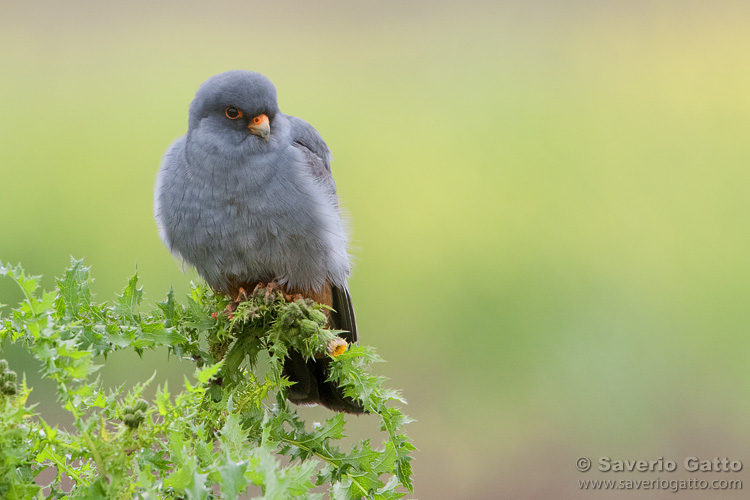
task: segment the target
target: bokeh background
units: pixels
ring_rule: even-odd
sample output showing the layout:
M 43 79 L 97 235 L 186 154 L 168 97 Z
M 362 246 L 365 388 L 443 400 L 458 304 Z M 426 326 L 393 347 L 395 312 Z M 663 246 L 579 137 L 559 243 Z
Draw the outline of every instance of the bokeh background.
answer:
M 750 474 L 582 474 L 574 468 L 577 456 L 635 460 L 730 457 L 750 464 L 750 223 L 750 4 L 743 1 L 699 1 L 295 2 L 139 2 L 2 2 L 0 21 L 0 261 L 20 262 L 49 288 L 74 255 L 92 266 L 98 300 L 110 300 L 137 267 L 148 301 L 161 300 L 171 286 L 182 296 L 195 273 L 183 274 L 160 242 L 152 218 L 152 185 L 164 148 L 186 130 L 188 105 L 199 84 L 214 73 L 237 68 L 260 70 L 276 83 L 282 111 L 305 118 L 320 131 L 334 153 L 334 174 L 350 220 L 356 265 L 351 284 L 363 339 L 389 361 L 377 369 L 406 395 L 415 445 L 415 498 L 603 498 L 603 492 L 580 492 L 578 479 L 667 478 L 742 479 L 750 489 Z M 188 368 L 160 353 L 144 357 L 112 356 L 102 374 L 107 385 L 147 379 L 157 366 L 178 384 Z M 12 368 L 34 379 L 38 368 L 18 350 L 3 346 Z M 55 420 L 53 395 L 41 384 L 32 395 L 43 415 Z M 748 493 L 683 491 L 678 498 L 741 498 Z M 677 498 L 668 491 L 615 493 L 614 498 Z M 0 302 L 14 305 L 21 297 L 9 282 L 1 281 Z M 357 418 L 351 432 L 367 434 L 374 424 Z

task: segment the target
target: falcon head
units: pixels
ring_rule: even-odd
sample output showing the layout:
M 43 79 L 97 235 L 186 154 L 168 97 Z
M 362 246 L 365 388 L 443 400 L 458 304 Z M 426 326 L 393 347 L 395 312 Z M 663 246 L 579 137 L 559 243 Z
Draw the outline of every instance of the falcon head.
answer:
M 200 86 L 190 106 L 188 136 L 195 133 L 215 135 L 223 143 L 245 146 L 255 150 L 258 146 L 257 142 L 267 142 L 271 136 L 273 120 L 279 111 L 275 86 L 266 77 L 256 72 L 240 70 L 233 70 L 213 76 Z

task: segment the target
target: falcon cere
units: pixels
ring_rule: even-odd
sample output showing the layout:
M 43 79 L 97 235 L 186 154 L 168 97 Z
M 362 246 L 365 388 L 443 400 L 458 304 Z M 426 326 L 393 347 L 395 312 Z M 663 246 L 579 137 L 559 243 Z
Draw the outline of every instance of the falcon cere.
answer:
M 677 461 L 666 459 L 659 457 L 654 460 L 614 460 L 607 456 L 598 458 L 598 470 L 601 472 L 673 472 L 677 470 L 678 466 Z M 685 458 L 683 462 L 683 469 L 688 472 L 740 472 L 744 466 L 740 460 L 735 460 L 725 457 L 721 458 L 703 459 L 693 456 Z

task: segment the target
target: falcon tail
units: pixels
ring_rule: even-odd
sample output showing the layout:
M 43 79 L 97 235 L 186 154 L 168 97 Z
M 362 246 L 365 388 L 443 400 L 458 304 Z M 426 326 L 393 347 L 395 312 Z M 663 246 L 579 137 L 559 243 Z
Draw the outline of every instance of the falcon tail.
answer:
M 312 359 L 305 361 L 299 352 L 291 350 L 284 364 L 284 373 L 290 380 L 297 383 L 287 389 L 287 398 L 293 403 L 303 405 L 320 404 L 334 411 L 357 414 L 366 413 L 361 403 L 345 396 L 342 389 L 335 382 L 329 381 L 331 358 Z M 356 342 L 358 338 L 355 317 L 350 295 L 347 289 L 332 286 L 332 306 L 334 310 L 330 316 L 330 325 L 332 329 L 346 331 L 339 335 L 350 343 Z

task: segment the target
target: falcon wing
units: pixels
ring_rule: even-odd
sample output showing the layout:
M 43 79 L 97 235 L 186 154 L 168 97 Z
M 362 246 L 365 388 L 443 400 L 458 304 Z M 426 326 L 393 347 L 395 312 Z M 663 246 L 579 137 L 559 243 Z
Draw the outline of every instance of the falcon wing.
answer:
M 330 150 L 316 129 L 302 119 L 290 116 L 292 127 L 292 136 L 293 146 L 302 152 L 313 176 L 320 181 L 335 203 L 338 211 L 338 200 L 336 194 L 336 186 L 331 173 L 330 163 L 332 159 Z M 331 285 L 334 311 L 331 315 L 331 327 L 335 329 L 344 330 L 349 333 L 341 335 L 350 343 L 358 342 L 358 336 L 355 316 L 350 294 L 346 288 Z
M 297 351 L 291 350 L 284 364 L 284 373 L 293 381 L 298 382 L 288 389 L 287 396 L 289 400 L 297 404 L 314 404 L 319 403 L 335 411 L 342 411 L 357 414 L 365 412 L 363 405 L 359 402 L 345 396 L 343 390 L 334 382 L 329 380 L 331 359 L 327 357 L 320 360 L 311 360 L 305 361 Z M 289 117 L 292 124 L 292 136 L 293 146 L 301 152 L 312 175 L 329 195 L 338 210 L 338 202 L 336 194 L 336 186 L 331 174 L 330 163 L 332 159 L 330 151 L 320 135 L 310 124 L 296 117 Z M 351 299 L 349 292 L 345 286 L 341 287 L 331 284 L 333 310 L 330 315 L 330 325 L 332 329 L 343 330 L 340 336 L 352 344 L 358 340 L 357 326 Z
M 331 173 L 330 163 L 332 159 L 331 153 L 328 147 L 316 129 L 300 118 L 290 116 L 290 120 L 292 125 L 292 136 L 293 146 L 302 152 L 313 176 L 323 184 L 327 191 L 337 202 L 336 193 L 336 186 Z

